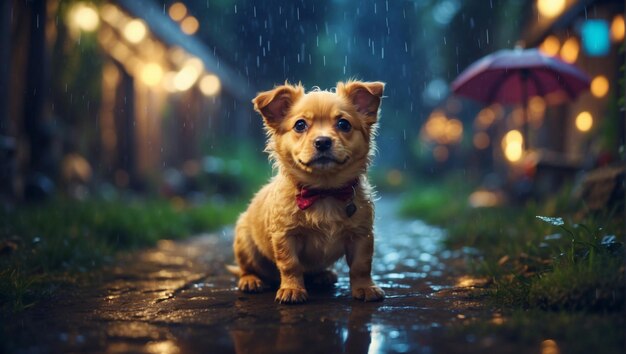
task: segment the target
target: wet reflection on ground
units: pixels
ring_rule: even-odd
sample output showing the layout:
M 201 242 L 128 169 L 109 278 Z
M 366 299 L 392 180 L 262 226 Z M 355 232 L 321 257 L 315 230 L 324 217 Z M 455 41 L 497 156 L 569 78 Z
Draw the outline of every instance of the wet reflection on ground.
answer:
M 456 253 L 439 249 L 443 231 L 416 221 L 399 220 L 394 215 L 394 200 L 384 198 L 377 203 L 376 231 L 377 239 L 374 267 L 375 278 L 388 295 L 382 303 L 362 303 L 351 299 L 346 265 L 337 264 L 340 277 L 337 286 L 331 290 L 311 293 L 309 304 L 297 306 L 274 304 L 274 292 L 252 295 L 237 292 L 235 278 L 226 272 L 224 265 L 232 262 L 232 232 L 228 230 L 182 242 L 161 241 L 156 248 L 125 257 L 109 274 L 101 286 L 77 290 L 28 312 L 8 333 L 16 341 L 12 350 L 16 352 L 134 352 L 145 353 L 234 352 L 238 353 L 315 352 L 333 353 L 422 352 L 481 351 L 494 345 L 494 341 L 478 341 L 474 338 L 457 337 L 450 342 L 448 328 L 478 314 L 477 305 L 467 298 L 462 276 L 451 263 L 463 264 Z

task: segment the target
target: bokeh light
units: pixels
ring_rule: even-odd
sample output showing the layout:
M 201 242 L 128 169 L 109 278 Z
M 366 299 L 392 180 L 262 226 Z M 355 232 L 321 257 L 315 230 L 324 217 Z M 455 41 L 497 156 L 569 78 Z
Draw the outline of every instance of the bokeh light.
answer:
M 547 36 L 539 47 L 539 50 L 545 54 L 549 56 L 555 56 L 559 53 L 560 45 L 560 41 L 556 36 L 552 35 L 548 36 L 548 38 Z
M 624 41 L 626 29 L 624 15 L 622 14 L 618 14 L 613 18 L 610 29 L 611 35 L 611 39 L 615 42 L 620 42 Z
M 187 9 L 185 5 L 182 3 L 178 2 L 171 5 L 168 12 L 169 16 L 175 21 L 179 21 L 183 19 L 186 15 L 187 13 Z
M 582 132 L 586 132 L 590 130 L 592 128 L 593 124 L 593 118 L 591 114 L 587 111 L 583 111 L 578 114 L 576 118 L 575 123 L 577 129 Z
M 517 130 L 511 130 L 503 137 L 502 142 L 502 146 L 506 159 L 512 162 L 517 162 L 522 158 L 523 154 L 523 146 L 524 140 L 522 134 Z
M 70 24 L 83 31 L 91 32 L 97 29 L 99 25 L 100 19 L 96 8 L 91 4 L 82 3 L 82 2 L 80 3 L 76 3 L 69 13 L 69 18 Z
M 125 38 L 132 43 L 138 43 L 142 41 L 145 37 L 147 33 L 147 29 L 145 23 L 141 20 L 135 19 L 128 22 L 124 27 L 123 33 Z
M 176 74 L 173 80 L 174 87 L 179 91 L 185 91 L 192 87 L 198 78 L 199 74 L 200 74 L 199 70 L 192 65 L 186 65 Z
M 580 50 L 580 46 L 577 37 L 570 37 L 564 42 L 562 47 L 560 51 L 560 57 L 566 62 L 571 63 L 575 63 L 578 57 Z
M 199 27 L 199 23 L 197 19 L 193 16 L 189 16 L 184 19 L 181 23 L 181 29 L 184 33 L 188 35 L 192 35 L 196 33 Z
M 557 344 L 554 340 L 548 339 L 541 342 L 541 354 L 559 354 L 560 352 L 559 348 Z
M 608 92 L 609 90 L 609 84 L 608 79 L 604 76 L 603 75 L 599 75 L 594 78 L 591 83 L 590 89 L 593 96 L 600 98 L 604 97 Z
M 537 8 L 540 15 L 544 17 L 551 18 L 555 17 L 561 14 L 565 8 L 566 4 L 566 0 L 537 0 Z
M 489 135 L 485 132 L 478 132 L 474 135 L 473 140 L 473 144 L 476 149 L 482 150 L 487 148 L 490 144 L 490 139 Z
M 163 77 L 163 70 L 159 64 L 155 63 L 149 63 L 144 65 L 140 73 L 140 77 L 143 82 L 147 85 L 151 87 L 158 85 Z
M 221 85 L 219 78 L 215 75 L 210 74 L 204 76 L 199 83 L 199 87 L 202 93 L 207 96 L 213 96 L 220 91 Z

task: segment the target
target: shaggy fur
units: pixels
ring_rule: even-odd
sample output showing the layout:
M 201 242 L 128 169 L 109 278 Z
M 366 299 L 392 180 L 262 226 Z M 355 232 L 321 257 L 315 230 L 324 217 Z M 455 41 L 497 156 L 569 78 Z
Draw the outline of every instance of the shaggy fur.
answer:
M 373 140 L 384 83 L 351 81 L 338 84 L 335 92 L 316 90 L 306 93 L 301 85 L 286 84 L 259 94 L 253 101 L 254 107 L 263 117 L 268 136 L 267 151 L 278 173 L 255 196 L 236 224 L 234 250 L 240 278 L 238 286 L 242 292 L 259 292 L 271 285 L 280 285 L 275 300 L 282 303 L 298 303 L 306 301 L 308 296 L 304 281 L 325 285 L 333 284 L 337 278 L 328 268 L 344 255 L 350 268 L 350 280 L 353 298 L 366 301 L 382 300 L 384 293 L 371 279 L 371 266 L 373 251 L 373 192 L 365 174 L 375 147 Z M 350 217 L 346 211 L 347 202 L 331 197 L 321 198 L 309 209 L 301 210 L 296 206 L 296 196 L 302 187 L 321 189 L 336 189 L 346 185 L 358 178 L 353 200 L 357 211 Z M 320 151 L 315 146 L 315 138 L 328 137 L 333 143 L 328 151 Z M 349 131 L 343 130 L 337 124 L 340 119 L 346 119 L 352 127 Z M 306 130 L 299 132 L 293 126 L 300 120 L 306 121 Z M 323 155 L 331 157 L 330 161 L 318 159 Z

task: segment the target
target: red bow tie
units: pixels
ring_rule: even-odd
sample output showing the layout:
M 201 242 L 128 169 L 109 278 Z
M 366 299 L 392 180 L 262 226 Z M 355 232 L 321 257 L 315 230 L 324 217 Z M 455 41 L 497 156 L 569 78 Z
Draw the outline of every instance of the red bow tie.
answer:
M 356 187 L 358 183 L 358 179 L 356 179 L 345 186 L 335 189 L 311 189 L 304 187 L 300 187 L 299 193 L 296 196 L 296 202 L 299 209 L 304 210 L 312 206 L 318 199 L 330 196 L 342 201 L 348 201 L 354 196 Z

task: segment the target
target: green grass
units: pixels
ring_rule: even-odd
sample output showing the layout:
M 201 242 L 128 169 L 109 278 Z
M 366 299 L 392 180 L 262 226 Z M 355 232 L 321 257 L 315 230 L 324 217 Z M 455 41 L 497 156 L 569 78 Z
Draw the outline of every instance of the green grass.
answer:
M 22 310 L 54 292 L 59 286 L 76 281 L 84 274 L 110 260 L 118 251 L 153 245 L 161 238 L 175 239 L 185 237 L 192 234 L 213 229 L 234 221 L 237 215 L 243 208 L 242 204 L 187 206 L 166 201 L 98 201 L 94 200 L 82 202 L 63 200 L 55 200 L 42 205 L 20 207 L 11 211 L 0 211 L 0 309 L 3 313 Z
M 530 203 L 524 206 L 517 206 L 486 208 L 472 208 L 466 203 L 470 188 L 459 187 L 456 181 L 447 181 L 414 191 L 403 202 L 402 213 L 406 216 L 414 217 L 445 227 L 448 231 L 445 246 L 456 249 L 466 247 L 474 249 L 477 255 L 470 265 L 475 276 L 487 278 L 490 284 L 485 291 L 488 300 L 500 307 L 511 309 L 537 309 L 601 311 L 616 311 L 624 307 L 624 275 L 623 220 L 609 211 L 584 216 L 575 212 L 580 209 L 569 197 L 571 191 L 565 190 L 540 205 Z M 535 216 L 561 217 L 562 219 L 543 221 Z

